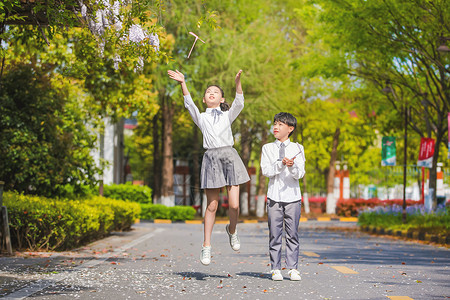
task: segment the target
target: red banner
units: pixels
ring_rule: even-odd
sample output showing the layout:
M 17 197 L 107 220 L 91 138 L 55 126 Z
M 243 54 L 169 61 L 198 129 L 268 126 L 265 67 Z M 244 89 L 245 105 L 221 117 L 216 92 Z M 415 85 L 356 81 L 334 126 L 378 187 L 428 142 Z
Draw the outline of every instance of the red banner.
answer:
M 416 165 L 420 166 L 430 168 L 432 167 L 433 157 L 434 152 L 435 140 L 431 138 L 421 138 L 421 142 L 419 155 L 418 164 Z

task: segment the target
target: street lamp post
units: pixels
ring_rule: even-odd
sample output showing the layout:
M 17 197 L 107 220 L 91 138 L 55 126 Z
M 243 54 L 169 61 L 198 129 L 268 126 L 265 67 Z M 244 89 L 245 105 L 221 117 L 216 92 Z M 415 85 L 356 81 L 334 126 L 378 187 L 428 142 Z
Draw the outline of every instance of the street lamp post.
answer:
M 403 196 L 402 215 L 402 219 L 403 223 L 406 223 L 406 189 L 407 169 L 407 125 L 408 111 L 406 103 L 404 106 L 404 153 L 403 174 Z

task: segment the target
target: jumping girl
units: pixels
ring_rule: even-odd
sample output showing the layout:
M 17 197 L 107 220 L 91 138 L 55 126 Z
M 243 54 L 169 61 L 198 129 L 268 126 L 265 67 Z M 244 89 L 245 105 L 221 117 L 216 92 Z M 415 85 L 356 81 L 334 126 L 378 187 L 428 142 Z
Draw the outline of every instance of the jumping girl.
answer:
M 237 117 L 244 107 L 244 98 L 240 79 L 242 70 L 238 72 L 235 78 L 236 88 L 236 96 L 230 108 L 225 101 L 223 89 L 216 85 L 212 85 L 207 88 L 204 94 L 203 101 L 207 106 L 206 112 L 200 113 L 190 95 L 186 85 L 184 76 L 181 72 L 169 70 L 168 74 L 170 78 L 180 83 L 184 97 L 184 103 L 194 122 L 201 129 L 203 136 L 203 147 L 207 150 L 203 157 L 201 172 L 201 188 L 206 190 L 207 206 L 204 219 L 204 238 L 200 258 L 201 263 L 205 265 L 211 264 L 211 235 L 215 221 L 215 217 L 219 201 L 219 192 L 222 187 L 227 186 L 230 223 L 226 225 L 226 231 L 228 235 L 231 248 L 237 252 L 240 248 L 240 241 L 238 237 L 236 228 L 239 212 L 239 185 L 250 180 L 246 169 L 237 151 L 233 148 L 234 142 L 231 128 L 231 124 Z

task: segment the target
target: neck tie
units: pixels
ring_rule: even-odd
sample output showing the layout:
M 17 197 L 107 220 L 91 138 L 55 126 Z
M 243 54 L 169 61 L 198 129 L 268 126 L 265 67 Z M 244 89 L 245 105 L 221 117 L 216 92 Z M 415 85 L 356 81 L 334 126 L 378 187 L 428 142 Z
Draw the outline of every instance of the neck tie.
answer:
M 214 117 L 214 123 L 213 121 L 214 125 L 218 120 L 220 114 L 221 115 L 223 112 L 220 110 L 216 109 L 212 109 L 211 113 Z
M 283 143 L 280 144 L 279 155 L 279 159 L 282 160 L 285 158 L 285 144 Z

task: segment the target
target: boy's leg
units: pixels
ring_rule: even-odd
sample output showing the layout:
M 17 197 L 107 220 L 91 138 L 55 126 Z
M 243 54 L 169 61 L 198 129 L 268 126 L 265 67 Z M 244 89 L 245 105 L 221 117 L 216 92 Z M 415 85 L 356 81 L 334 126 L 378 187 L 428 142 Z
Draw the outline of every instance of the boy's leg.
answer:
M 281 253 L 282 241 L 283 219 L 283 206 L 278 202 L 273 201 L 268 198 L 267 208 L 268 206 L 268 216 L 269 238 L 269 250 L 271 266 L 272 270 L 281 270 Z
M 205 191 L 207 198 L 207 207 L 205 212 L 204 223 L 204 241 L 203 246 L 210 246 L 211 244 L 211 236 L 215 220 L 216 213 L 218 205 L 219 199 L 219 193 L 220 189 L 205 189 Z
M 229 213 L 230 224 L 229 225 L 229 231 L 231 234 L 235 233 L 239 214 L 239 185 L 235 185 L 237 186 L 227 186 L 228 197 Z
M 285 215 L 284 215 L 286 235 L 286 265 L 287 269 L 297 269 L 298 265 L 299 249 L 299 244 L 298 229 L 301 211 L 301 201 L 295 201 L 297 202 L 289 203 L 285 204 Z

